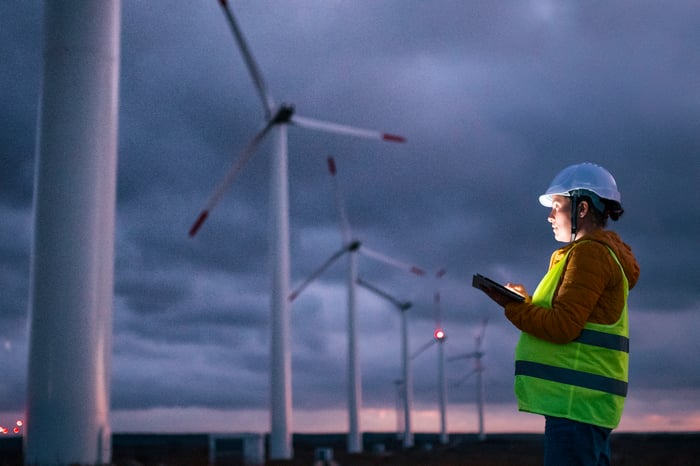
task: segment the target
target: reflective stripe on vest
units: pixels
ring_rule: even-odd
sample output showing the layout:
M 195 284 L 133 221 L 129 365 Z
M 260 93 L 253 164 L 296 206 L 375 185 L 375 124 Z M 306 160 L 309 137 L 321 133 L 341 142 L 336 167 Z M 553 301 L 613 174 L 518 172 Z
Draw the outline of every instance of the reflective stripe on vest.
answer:
M 584 329 L 579 336 L 573 341 L 580 343 L 624 352 L 629 354 L 629 338 L 623 335 L 616 335 L 589 329 Z
M 626 382 L 603 376 L 575 370 L 557 367 L 529 361 L 516 361 L 515 370 L 515 375 L 524 375 L 561 383 L 600 391 L 624 397 L 627 393 L 628 383 Z

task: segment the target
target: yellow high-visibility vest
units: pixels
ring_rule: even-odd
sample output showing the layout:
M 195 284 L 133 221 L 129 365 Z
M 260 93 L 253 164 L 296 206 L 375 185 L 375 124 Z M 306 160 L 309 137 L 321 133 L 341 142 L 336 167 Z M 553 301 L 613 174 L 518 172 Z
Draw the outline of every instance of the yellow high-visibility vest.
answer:
M 618 426 L 622 413 L 628 385 L 629 341 L 628 312 L 627 301 L 629 290 L 628 282 L 623 270 L 624 291 L 624 307 L 618 321 L 610 325 L 587 323 L 579 338 L 564 345 L 548 342 L 523 332 L 516 347 L 515 356 L 515 390 L 520 410 L 545 415 L 565 418 L 612 429 Z M 551 309 L 553 297 L 572 247 L 563 258 L 549 270 L 540 283 L 532 296 L 533 304 Z M 622 270 L 621 264 L 611 249 L 611 254 Z

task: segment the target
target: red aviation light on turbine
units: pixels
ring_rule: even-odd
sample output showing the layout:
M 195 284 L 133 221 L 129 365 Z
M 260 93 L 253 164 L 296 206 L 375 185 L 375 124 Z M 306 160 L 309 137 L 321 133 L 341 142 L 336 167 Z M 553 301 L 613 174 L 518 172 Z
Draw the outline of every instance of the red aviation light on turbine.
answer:
M 440 328 L 439 328 L 434 331 L 434 337 L 437 341 L 441 341 L 445 339 L 446 339 L 446 335 L 444 331 Z

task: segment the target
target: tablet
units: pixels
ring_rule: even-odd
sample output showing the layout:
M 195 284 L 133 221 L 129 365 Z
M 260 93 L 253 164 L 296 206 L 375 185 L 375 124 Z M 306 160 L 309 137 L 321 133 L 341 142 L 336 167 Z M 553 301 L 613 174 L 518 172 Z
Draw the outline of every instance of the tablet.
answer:
M 525 298 L 521 295 L 490 279 L 484 276 L 479 274 L 473 275 L 472 286 L 479 289 L 483 291 L 494 290 L 516 301 L 520 302 L 524 302 Z

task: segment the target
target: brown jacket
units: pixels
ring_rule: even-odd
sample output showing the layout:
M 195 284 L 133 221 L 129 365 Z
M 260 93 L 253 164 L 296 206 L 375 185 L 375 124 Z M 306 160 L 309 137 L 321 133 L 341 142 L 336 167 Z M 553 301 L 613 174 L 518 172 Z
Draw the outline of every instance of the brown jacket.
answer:
M 576 339 L 586 323 L 612 324 L 618 320 L 624 305 L 624 297 L 622 275 L 620 268 L 609 252 L 608 247 L 612 249 L 622 265 L 630 289 L 635 285 L 639 276 L 639 267 L 630 247 L 614 232 L 601 229 L 588 234 L 583 238 L 556 250 L 551 257 L 550 268 L 562 259 L 568 250 L 574 247 L 569 256 L 561 280 L 553 298 L 552 309 L 533 305 L 529 299 L 524 303 L 510 303 L 505 308 L 505 316 L 520 330 L 550 342 L 564 344 Z

